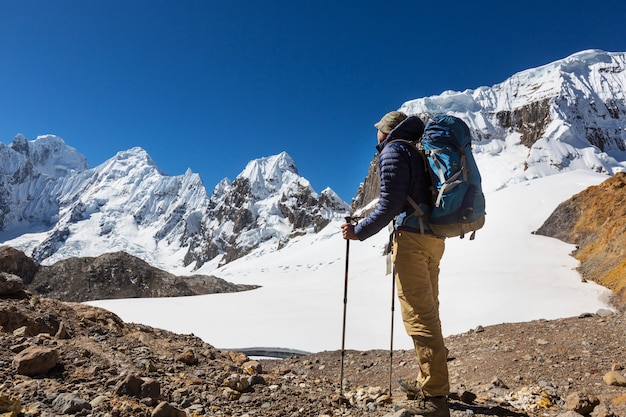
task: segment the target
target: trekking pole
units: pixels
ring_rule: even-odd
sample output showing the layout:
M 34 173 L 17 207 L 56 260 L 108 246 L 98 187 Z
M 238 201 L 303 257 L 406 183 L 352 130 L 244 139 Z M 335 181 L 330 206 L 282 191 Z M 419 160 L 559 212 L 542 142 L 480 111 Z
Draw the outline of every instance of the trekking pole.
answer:
M 391 323 L 390 342 L 389 365 L 389 397 L 392 397 L 392 381 L 393 359 L 393 350 L 394 328 L 394 323 L 395 301 L 395 265 L 392 270 L 392 275 L 391 306 Z
M 342 342 L 341 343 L 341 356 L 340 379 L 340 397 L 343 397 L 343 384 L 344 368 L 345 346 L 346 321 L 347 305 L 348 280 L 349 260 L 349 254 L 350 240 L 346 238 L 346 249 L 345 264 L 344 285 L 343 308 Z M 355 225 L 358 221 L 359 217 L 346 216 L 345 218 L 346 222 Z

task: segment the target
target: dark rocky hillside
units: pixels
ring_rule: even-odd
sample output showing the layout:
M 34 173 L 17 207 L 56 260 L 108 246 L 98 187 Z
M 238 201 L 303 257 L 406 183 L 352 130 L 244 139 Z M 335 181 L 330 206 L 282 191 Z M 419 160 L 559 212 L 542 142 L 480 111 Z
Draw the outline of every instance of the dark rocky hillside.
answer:
M 200 275 L 180 277 L 151 266 L 142 260 L 124 252 L 107 253 L 95 258 L 90 257 L 72 258 L 60 261 L 50 266 L 38 265 L 23 253 L 7 246 L 0 248 L 0 271 L 10 273 L 21 277 L 27 289 L 33 293 L 65 301 L 79 302 L 100 299 L 170 297 L 243 291 L 258 288 L 255 286 L 234 284 L 217 277 Z

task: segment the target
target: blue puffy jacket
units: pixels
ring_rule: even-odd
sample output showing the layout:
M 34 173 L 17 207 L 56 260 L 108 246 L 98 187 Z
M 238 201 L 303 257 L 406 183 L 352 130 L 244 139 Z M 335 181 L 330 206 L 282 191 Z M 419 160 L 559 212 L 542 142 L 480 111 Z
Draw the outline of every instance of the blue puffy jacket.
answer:
M 431 200 L 430 178 L 425 168 L 424 160 L 411 145 L 397 140 L 402 139 L 410 141 L 416 141 L 423 135 L 424 125 L 420 118 L 415 116 L 410 116 L 398 125 L 377 148 L 379 153 L 380 187 L 380 194 L 378 204 L 374 211 L 366 218 L 355 226 L 355 233 L 361 241 L 373 235 L 389 224 L 395 217 L 399 216 L 395 229 L 420 232 L 419 226 L 415 216 L 408 217 L 414 221 L 402 223 L 405 218 L 414 212 L 413 207 L 406 201 L 409 194 L 428 214 Z

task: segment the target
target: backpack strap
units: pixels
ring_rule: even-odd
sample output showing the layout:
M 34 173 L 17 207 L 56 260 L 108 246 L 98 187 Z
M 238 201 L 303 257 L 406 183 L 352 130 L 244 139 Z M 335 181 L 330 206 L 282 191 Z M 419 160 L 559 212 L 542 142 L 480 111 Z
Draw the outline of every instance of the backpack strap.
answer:
M 414 209 L 416 214 L 417 214 L 420 228 L 420 233 L 423 234 L 425 233 L 423 218 L 425 217 L 425 213 L 410 195 L 407 195 L 407 200 L 411 205 Z

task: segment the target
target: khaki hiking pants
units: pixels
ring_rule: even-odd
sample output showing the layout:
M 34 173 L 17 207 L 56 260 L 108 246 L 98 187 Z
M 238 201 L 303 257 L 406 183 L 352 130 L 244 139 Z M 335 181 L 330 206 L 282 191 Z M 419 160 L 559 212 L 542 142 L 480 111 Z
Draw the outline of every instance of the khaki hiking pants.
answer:
M 420 370 L 417 380 L 426 396 L 447 396 L 450 389 L 449 385 L 446 350 L 444 345 L 439 314 L 439 288 L 438 284 L 439 264 L 444 251 L 445 240 L 431 235 L 402 231 L 395 231 L 393 243 L 393 258 L 398 296 L 400 303 L 403 320 L 406 331 L 413 340 Z

